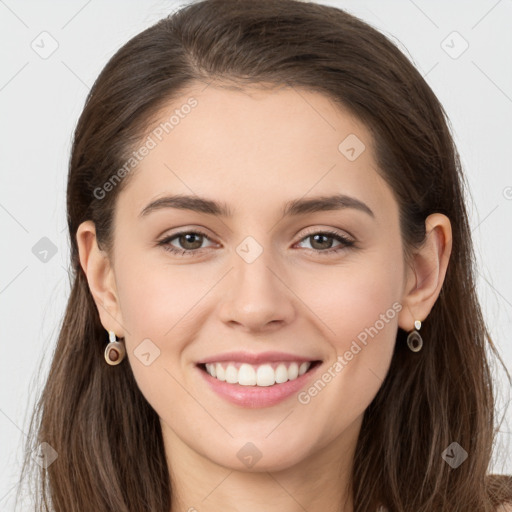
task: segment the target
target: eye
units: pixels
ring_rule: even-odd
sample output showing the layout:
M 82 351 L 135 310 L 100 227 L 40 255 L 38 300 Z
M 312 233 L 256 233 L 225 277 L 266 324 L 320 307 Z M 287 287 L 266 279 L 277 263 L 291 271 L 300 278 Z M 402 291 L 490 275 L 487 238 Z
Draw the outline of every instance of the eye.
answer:
M 304 237 L 302 239 L 300 243 L 305 240 L 310 240 L 311 249 L 305 248 L 309 251 L 311 251 L 316 254 L 328 254 L 337 253 L 354 246 L 355 242 L 346 237 L 345 236 L 333 231 L 325 230 L 327 231 L 320 231 L 311 233 Z M 332 239 L 340 242 L 340 246 L 332 248 Z
M 158 242 L 158 245 L 163 247 L 166 250 L 174 254 L 190 256 L 203 252 L 206 248 L 201 246 L 205 240 L 211 241 L 209 237 L 204 233 L 200 231 L 182 231 L 167 237 Z M 301 239 L 300 243 L 309 239 L 311 248 L 306 248 L 306 250 L 315 254 L 329 255 L 334 253 L 338 253 L 355 245 L 354 241 L 335 231 L 324 230 L 310 233 Z M 332 247 L 332 239 L 339 242 L 339 246 Z M 171 244 L 174 240 L 181 245 L 182 249 Z
M 174 254 L 187 255 L 187 256 L 202 252 L 201 246 L 204 239 L 210 240 L 208 236 L 204 233 L 199 231 L 184 231 L 175 234 L 160 241 L 157 245 L 163 246 L 164 249 Z M 171 245 L 171 241 L 176 240 L 185 248 L 181 249 Z

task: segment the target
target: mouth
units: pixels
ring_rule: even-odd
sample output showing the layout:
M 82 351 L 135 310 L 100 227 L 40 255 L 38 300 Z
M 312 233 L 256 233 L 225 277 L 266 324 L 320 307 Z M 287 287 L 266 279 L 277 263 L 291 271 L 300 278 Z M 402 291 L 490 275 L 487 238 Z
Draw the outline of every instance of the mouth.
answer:
M 239 387 L 240 386 L 252 387 L 256 388 L 261 387 L 274 387 L 282 385 L 286 383 L 300 379 L 304 375 L 312 371 L 323 362 L 319 360 L 311 361 L 271 361 L 260 364 L 250 364 L 245 362 L 235 361 L 224 361 L 205 363 L 198 363 L 197 367 L 205 373 L 212 379 Z
M 274 406 L 295 396 L 313 380 L 315 374 L 319 371 L 322 361 L 318 360 L 280 360 L 266 361 L 260 356 L 258 361 L 251 362 L 230 360 L 217 361 L 214 359 L 196 364 L 197 371 L 202 376 L 207 388 L 221 398 L 236 406 L 244 408 L 262 408 Z

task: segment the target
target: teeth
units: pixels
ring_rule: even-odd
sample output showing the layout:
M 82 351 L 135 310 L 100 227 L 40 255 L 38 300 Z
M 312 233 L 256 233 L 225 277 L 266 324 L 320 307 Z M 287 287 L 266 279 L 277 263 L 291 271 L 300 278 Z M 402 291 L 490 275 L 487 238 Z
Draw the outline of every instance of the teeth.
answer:
M 227 362 L 229 363 L 206 363 L 206 370 L 211 376 L 216 378 L 221 381 L 225 381 L 229 383 L 247 386 L 257 386 L 264 387 L 282 383 L 296 379 L 307 371 L 311 367 L 311 362 L 306 362 L 299 364 L 296 362 L 270 363 L 259 365 L 254 365 L 243 363 Z

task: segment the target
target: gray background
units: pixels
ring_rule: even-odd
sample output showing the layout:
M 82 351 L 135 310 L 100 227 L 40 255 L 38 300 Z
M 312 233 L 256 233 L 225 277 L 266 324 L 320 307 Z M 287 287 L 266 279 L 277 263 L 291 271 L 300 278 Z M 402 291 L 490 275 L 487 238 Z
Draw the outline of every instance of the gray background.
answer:
M 1 343 L 0 374 L 0 510 L 12 510 L 14 492 L 30 410 L 45 378 L 69 290 L 67 270 L 69 249 L 65 217 L 65 188 L 71 137 L 86 95 L 95 78 L 114 52 L 134 35 L 176 9 L 182 2 L 82 1 L 57 2 L 0 0 L 1 65 L 0 84 L 1 131 L 0 174 L 0 220 L 2 232 L 2 263 L 0 270 Z M 442 102 L 448 114 L 473 196 L 469 200 L 472 228 L 478 262 L 478 290 L 490 330 L 508 368 L 512 373 L 512 275 L 511 266 L 512 175 L 511 170 L 512 54 L 512 0 L 451 1 L 404 0 L 386 1 L 355 0 L 322 2 L 344 8 L 390 36 L 415 64 Z M 496 445 L 493 473 L 512 473 L 512 449 L 510 445 L 512 410 L 510 406 Z M 494 371 L 499 393 L 498 413 L 510 402 L 510 390 L 499 367 Z

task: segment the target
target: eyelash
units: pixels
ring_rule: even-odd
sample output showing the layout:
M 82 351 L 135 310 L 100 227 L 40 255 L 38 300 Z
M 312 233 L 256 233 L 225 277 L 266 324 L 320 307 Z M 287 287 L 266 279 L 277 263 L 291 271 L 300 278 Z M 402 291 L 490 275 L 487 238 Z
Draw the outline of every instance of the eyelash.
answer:
M 315 254 L 330 255 L 341 252 L 343 250 L 351 248 L 355 245 L 355 242 L 334 231 L 327 230 L 323 230 L 310 233 L 303 237 L 299 242 L 299 243 L 317 234 L 327 235 L 331 238 L 335 239 L 343 244 L 341 247 L 324 250 L 312 249 L 306 249 L 306 251 L 311 252 Z M 183 235 L 190 234 L 200 235 L 210 241 L 213 241 L 206 234 L 200 231 L 191 230 L 193 231 L 184 231 L 176 233 L 171 236 L 165 238 L 158 242 L 158 246 L 163 246 L 164 250 L 179 255 L 193 256 L 201 252 L 207 248 L 190 250 L 182 249 L 178 249 L 170 245 L 171 241 Z

